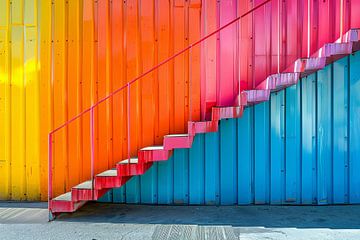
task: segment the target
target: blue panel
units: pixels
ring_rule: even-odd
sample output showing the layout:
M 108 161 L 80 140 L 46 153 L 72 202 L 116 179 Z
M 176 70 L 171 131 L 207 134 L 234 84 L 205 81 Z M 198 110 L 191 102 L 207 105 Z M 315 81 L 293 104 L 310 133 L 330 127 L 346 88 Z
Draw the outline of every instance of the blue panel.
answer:
M 167 161 L 158 163 L 144 175 L 133 179 L 124 187 L 112 190 L 100 200 L 118 202 L 161 204 L 198 204 L 221 205 L 236 204 L 290 204 L 327 204 L 360 203 L 360 52 L 351 56 L 340 60 L 317 73 L 302 79 L 298 85 L 272 94 L 270 102 L 260 104 L 246 108 L 243 117 L 239 119 L 220 120 L 219 132 L 197 135 L 191 149 L 176 150 L 173 156 Z
M 262 204 L 269 203 L 269 191 L 270 179 L 269 174 L 270 170 L 269 165 L 270 160 L 269 147 L 270 146 L 269 139 L 269 103 L 265 102 L 254 106 L 254 110 L 255 114 L 254 118 L 255 132 L 255 139 L 254 143 L 255 147 L 254 159 L 255 163 L 255 178 L 254 182 L 255 194 L 255 204 Z
M 286 161 L 285 166 L 285 176 L 286 181 L 285 188 L 285 201 L 288 203 L 292 203 L 299 204 L 301 199 L 300 189 L 301 187 L 301 144 L 301 126 L 300 103 L 300 84 L 298 84 L 287 88 L 285 92 L 286 94 L 286 118 L 285 122 L 286 128 L 285 133 L 286 131 L 285 142 L 286 142 L 285 157 Z
M 360 52 L 358 52 L 350 56 L 350 63 L 351 61 L 350 70 L 350 101 L 349 118 L 350 122 L 349 143 L 349 169 L 350 167 L 349 174 L 349 199 L 350 203 L 360 203 Z
M 284 127 L 285 123 L 284 118 L 284 108 L 285 106 L 284 91 L 280 91 L 271 95 L 271 103 L 270 101 L 271 115 L 270 123 L 271 125 L 270 136 L 271 168 L 271 197 L 270 202 L 273 204 L 280 204 L 284 202 L 284 186 L 285 182 L 284 177 L 285 173 L 284 172 L 285 164 Z
M 253 163 L 253 117 L 253 107 L 249 107 L 244 110 L 243 117 L 238 119 L 238 126 L 237 130 L 238 140 L 238 204 L 251 204 L 253 201 L 253 172 L 254 168 Z
M 205 144 L 205 204 L 210 205 L 216 205 L 220 204 L 219 196 L 220 196 L 219 190 L 220 182 L 219 170 L 220 166 L 219 143 L 219 131 L 214 133 L 209 133 L 205 134 L 205 141 L 204 146 Z
M 236 128 L 236 119 L 229 119 L 227 120 L 221 121 L 220 128 L 220 195 L 220 201 L 222 205 L 229 205 L 237 203 L 237 159 Z
M 331 84 L 332 80 L 331 71 L 332 65 L 326 67 L 318 72 L 317 101 L 318 105 L 317 106 L 317 126 L 318 130 L 317 157 L 318 161 L 317 168 L 317 175 L 318 173 L 317 182 L 317 199 L 319 204 L 327 204 L 331 203 L 332 189 L 332 93 Z
M 334 203 L 348 203 L 348 198 L 347 194 L 348 190 L 348 129 L 348 60 L 347 56 L 333 64 L 333 118 L 333 169 L 334 167 L 333 176 L 333 197 Z
M 316 188 L 317 184 L 316 161 L 316 74 L 312 74 L 306 78 L 301 81 L 302 89 L 302 144 L 301 146 L 302 164 L 301 168 L 302 176 L 301 192 L 302 204 L 311 204 L 315 202 L 317 193 Z
M 98 198 L 98 202 L 112 202 L 113 200 L 113 193 L 112 189 L 110 190 L 99 199 Z
M 205 178 L 204 169 L 205 165 L 204 152 L 204 134 L 200 134 L 195 137 L 192 147 L 189 151 L 189 168 L 190 172 L 189 177 L 190 175 L 189 182 L 189 198 L 190 204 L 204 204 L 205 202 L 204 196 L 205 190 Z
M 160 162 L 158 164 L 158 203 L 161 204 L 171 204 L 173 203 L 173 199 L 174 189 L 173 190 L 174 182 L 173 174 L 174 168 L 173 166 L 174 156 L 173 156 L 166 161 Z
M 175 149 L 174 152 L 174 203 L 177 204 L 188 204 L 189 184 L 189 159 L 188 157 L 189 153 L 188 149 Z
M 121 187 L 119 188 L 114 188 L 113 191 L 113 202 L 116 203 L 125 203 L 126 197 L 126 189 L 125 187 Z
M 157 163 L 154 163 L 153 165 L 144 175 L 140 176 L 141 190 L 141 202 L 147 204 L 153 204 L 157 203 L 157 185 L 158 187 L 157 180 L 158 176 L 157 175 Z
M 126 188 L 126 203 L 139 203 L 140 201 L 140 177 L 138 176 L 134 176 L 127 182 L 125 186 Z

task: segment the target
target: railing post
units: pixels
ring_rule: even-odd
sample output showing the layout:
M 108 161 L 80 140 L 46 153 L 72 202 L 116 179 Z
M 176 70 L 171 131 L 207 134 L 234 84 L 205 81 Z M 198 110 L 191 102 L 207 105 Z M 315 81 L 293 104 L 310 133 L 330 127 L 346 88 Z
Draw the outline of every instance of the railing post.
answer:
M 130 124 L 130 92 L 130 83 L 127 83 L 127 125 L 128 123 L 127 130 L 127 134 L 128 146 L 127 144 L 128 149 L 127 156 L 128 160 L 128 164 L 130 164 L 130 160 L 131 156 L 130 154 L 131 148 L 130 129 L 131 125 Z
M 91 107 L 90 112 L 90 139 L 91 157 L 91 173 L 92 191 L 92 199 L 94 199 L 94 170 L 95 152 L 95 146 L 94 137 L 95 133 L 94 118 L 94 107 Z
M 189 121 L 192 121 L 192 46 L 190 46 L 189 53 Z
M 52 141 L 53 135 L 51 132 L 48 136 L 48 204 L 49 218 L 50 222 L 52 220 L 51 203 L 50 201 L 52 200 L 53 192 L 53 187 L 52 189 L 53 184 L 52 179 L 52 168 L 53 164 L 52 163 L 53 159 L 52 148 Z

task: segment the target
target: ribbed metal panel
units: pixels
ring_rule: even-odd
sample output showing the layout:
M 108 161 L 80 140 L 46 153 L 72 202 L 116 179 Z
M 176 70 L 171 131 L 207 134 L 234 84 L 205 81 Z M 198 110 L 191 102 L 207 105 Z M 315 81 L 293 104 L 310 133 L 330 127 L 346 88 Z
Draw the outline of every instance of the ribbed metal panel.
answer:
M 322 70 L 303 79 L 296 85 L 285 90 L 271 94 L 271 101 L 248 108 L 241 119 L 221 120 L 220 131 L 197 136 L 190 150 L 177 150 L 169 161 L 155 164 L 144 176 L 132 178 L 123 188 L 111 190 L 102 200 L 117 202 L 153 204 L 218 204 L 222 205 L 241 204 L 333 204 L 360 203 L 360 134 L 359 130 L 360 120 L 360 52 L 340 60 Z

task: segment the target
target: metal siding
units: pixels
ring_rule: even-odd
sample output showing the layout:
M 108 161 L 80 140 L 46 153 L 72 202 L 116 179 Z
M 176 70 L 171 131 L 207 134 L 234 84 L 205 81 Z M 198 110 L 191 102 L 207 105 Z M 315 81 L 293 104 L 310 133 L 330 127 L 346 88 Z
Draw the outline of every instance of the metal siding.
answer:
M 301 141 L 301 174 L 302 172 L 301 192 L 302 204 L 311 204 L 315 202 L 316 196 L 316 135 L 317 137 L 316 130 L 316 74 L 313 74 L 305 78 L 301 81 L 302 93 L 302 116 L 301 135 L 302 133 Z
M 301 140 L 300 131 L 301 127 L 300 108 L 301 101 L 300 96 L 300 84 L 297 84 L 286 89 L 285 92 L 286 103 L 285 110 L 286 111 L 285 116 L 285 140 L 286 144 L 285 149 L 285 171 L 286 175 L 285 180 L 285 199 L 286 203 L 291 203 L 300 204 L 301 171 L 300 173 L 301 165 L 301 154 L 300 149 L 301 145 L 300 138 Z
M 254 155 L 254 146 L 253 135 L 254 127 L 252 123 L 254 116 L 254 108 L 246 108 L 242 117 L 237 120 L 237 151 L 242 154 L 237 154 L 238 168 L 238 204 L 250 204 L 253 200 L 253 175 L 254 165 L 252 160 Z M 205 149 L 209 148 L 205 145 Z
M 174 203 L 177 204 L 188 204 L 189 200 L 189 150 L 187 149 L 175 149 L 174 152 L 174 161 Z
M 220 204 L 225 205 L 231 205 L 237 203 L 237 158 L 236 129 L 236 119 L 228 119 L 221 122 L 219 127 L 220 129 L 220 185 Z
M 271 111 L 270 122 L 271 126 L 270 131 L 271 131 L 270 138 L 270 152 L 271 164 L 270 168 L 271 176 L 271 181 L 270 185 L 271 193 L 271 198 L 270 200 L 271 204 L 280 204 L 284 203 L 285 199 L 284 192 L 282 191 L 285 183 L 285 146 L 284 142 L 285 138 L 284 130 L 284 123 L 285 95 L 283 91 L 276 93 L 272 94 L 271 99 L 270 105 Z
M 333 64 L 333 118 L 333 167 L 333 199 L 334 203 L 344 203 L 348 202 L 347 188 L 348 184 L 348 98 L 348 90 L 349 83 L 348 72 L 348 64 L 349 58 L 347 57 L 338 61 Z
M 332 64 L 317 72 L 317 129 L 318 133 L 317 146 L 317 189 L 318 193 L 317 198 L 318 204 L 328 204 L 332 203 L 332 150 L 331 152 L 332 146 L 332 90 L 331 92 L 332 84 Z
M 195 137 L 191 150 L 189 148 L 189 204 L 196 204 L 203 205 L 205 202 L 205 173 L 204 168 L 205 170 L 204 144 L 205 134 L 200 134 Z
M 319 72 L 302 79 L 296 86 L 272 94 L 269 102 L 246 108 L 241 119 L 221 120 L 219 132 L 196 136 L 194 144 L 190 150 L 188 170 L 173 167 L 179 159 L 183 160 L 185 155 L 177 150 L 168 162 L 159 162 L 158 180 L 154 183 L 142 182 L 140 187 L 142 192 L 146 188 L 157 186 L 159 197 L 158 204 L 174 204 L 173 197 L 177 190 L 181 189 L 179 196 L 183 199 L 185 193 L 189 192 L 189 201 L 180 203 L 191 204 L 221 205 L 238 204 L 342 204 L 360 202 L 360 182 L 358 172 L 360 167 L 358 157 L 360 149 L 357 130 L 359 115 L 359 69 L 360 55 L 358 51 L 352 56 L 341 59 Z M 114 202 L 119 202 L 123 193 L 117 189 L 113 194 Z M 189 183 L 189 189 L 183 186 Z M 147 203 L 142 198 L 140 203 Z M 181 179 L 175 180 L 178 175 Z M 349 143 L 347 140 L 349 130 Z M 127 186 L 126 193 L 130 190 Z
M 205 204 L 212 205 L 218 205 L 220 202 L 220 189 L 219 185 L 220 181 L 220 175 L 219 171 L 220 165 L 220 155 L 219 150 L 220 152 L 219 137 L 219 132 L 214 132 L 216 133 L 211 133 L 205 134 L 204 148 L 205 164 L 203 171 L 205 175 Z
M 177 1 L 112 1 L 15 0 L 1 1 L 0 26 L 0 127 L 7 130 L 0 132 L 0 199 L 27 200 L 45 200 L 47 196 L 47 133 L 112 91 L 190 43 L 241 13 L 240 5 L 244 11 L 254 6 L 247 1 L 207 1 L 200 5 L 181 0 Z M 279 115 L 278 111 L 269 113 L 268 103 L 246 110 L 248 119 L 222 121 L 219 133 L 206 134 L 203 140 L 196 138 L 195 148 L 182 155 L 177 152 L 172 159 L 183 159 L 189 168 L 179 170 L 174 162 L 155 164 L 149 174 L 130 181 L 127 187 L 115 190 L 107 195 L 108 199 L 121 202 L 174 203 L 174 188 L 184 203 L 205 204 L 263 202 L 278 202 L 280 192 L 296 203 L 312 203 L 317 200 L 322 203 L 360 203 L 359 150 L 358 136 L 359 76 L 359 52 L 348 58 L 350 71 L 342 68 L 340 61 L 319 73 L 317 85 L 301 82 L 302 97 L 296 98 L 290 89 L 286 91 L 285 109 L 280 109 L 281 128 L 285 128 L 284 145 L 271 144 L 272 139 L 279 140 L 278 132 L 268 128 Z M 201 57 L 199 49 L 193 49 L 192 76 L 187 55 L 161 67 L 158 71 L 133 85 L 131 92 L 131 115 L 132 129 L 131 148 L 134 155 L 141 146 L 161 143 L 162 137 L 168 133 L 182 132 L 186 127 L 190 106 L 188 100 L 191 95 L 193 120 L 199 119 L 200 103 L 203 117 L 209 107 L 234 100 L 238 90 L 238 74 L 242 74 L 241 79 L 251 80 L 240 87 L 245 89 L 275 69 L 278 30 L 274 24 L 269 24 L 271 10 L 274 15 L 279 7 L 289 15 L 289 19 L 283 14 L 280 33 L 283 43 L 280 47 L 282 69 L 296 57 L 303 56 L 307 45 L 307 3 L 311 2 L 310 39 L 310 52 L 314 52 L 322 43 L 332 41 L 341 33 L 332 23 L 339 13 L 331 11 L 334 2 L 300 1 L 290 2 L 277 6 L 273 2 L 243 21 L 240 39 L 244 48 L 240 73 L 235 66 L 236 62 L 232 50 L 236 49 L 234 27 L 215 36 L 203 47 L 207 49 Z M 62 193 L 78 182 L 90 178 L 89 113 L 80 119 L 58 132 L 54 138 L 55 193 Z M 110 168 L 125 156 L 127 142 L 125 113 L 126 93 L 120 93 L 113 99 L 104 103 L 96 111 L 96 172 Z M 356 15 L 360 5 L 355 1 L 346 1 L 344 8 L 346 16 L 343 32 L 360 26 Z M 283 177 L 275 174 L 284 167 L 284 189 L 273 194 L 271 190 Z M 297 21 L 297 35 L 303 24 L 302 36 L 287 35 Z M 216 49 L 216 36 L 225 41 Z M 282 152 L 285 148 L 285 160 L 276 159 Z M 181 178 L 189 183 L 177 186 Z M 288 157 L 294 150 L 296 154 L 294 159 Z M 316 73 L 306 78 L 316 80 Z M 345 80 L 336 82 L 333 75 Z M 190 76 L 193 83 L 190 91 Z M 301 86 L 295 87 L 298 94 Z M 255 56 L 259 60 L 253 65 Z M 196 182 L 197 173 L 201 181 Z
M 358 52 L 350 56 L 350 81 L 349 85 L 350 91 L 349 100 L 350 98 L 349 109 L 349 119 L 350 123 L 349 128 L 349 177 L 349 203 L 360 203 L 360 176 L 359 172 L 360 166 L 360 108 L 360 52 Z
M 255 171 L 254 180 L 254 202 L 257 204 L 262 204 L 269 203 L 270 169 L 270 145 L 269 138 L 270 126 L 269 122 L 270 122 L 269 102 L 265 102 L 254 106 L 254 110 L 255 114 L 253 123 L 255 127 L 254 136 L 254 167 Z

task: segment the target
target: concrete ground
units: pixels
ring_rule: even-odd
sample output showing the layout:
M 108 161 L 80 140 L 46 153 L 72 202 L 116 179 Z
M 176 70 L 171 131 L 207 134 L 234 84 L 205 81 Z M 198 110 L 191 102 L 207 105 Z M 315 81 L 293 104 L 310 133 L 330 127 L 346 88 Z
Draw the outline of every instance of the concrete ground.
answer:
M 89 203 L 74 214 L 65 214 L 60 216 L 53 222 L 47 222 L 48 215 L 45 203 L 8 203 L 0 202 L 0 239 L 87 239 L 91 240 L 110 239 L 139 239 L 143 240 L 150 239 L 242 239 L 246 240 L 261 239 L 273 239 L 280 240 L 285 239 L 308 240 L 339 239 L 343 240 L 360 239 L 360 206 L 323 206 L 319 207 L 307 206 L 224 206 L 220 207 L 210 206 L 147 206 Z

